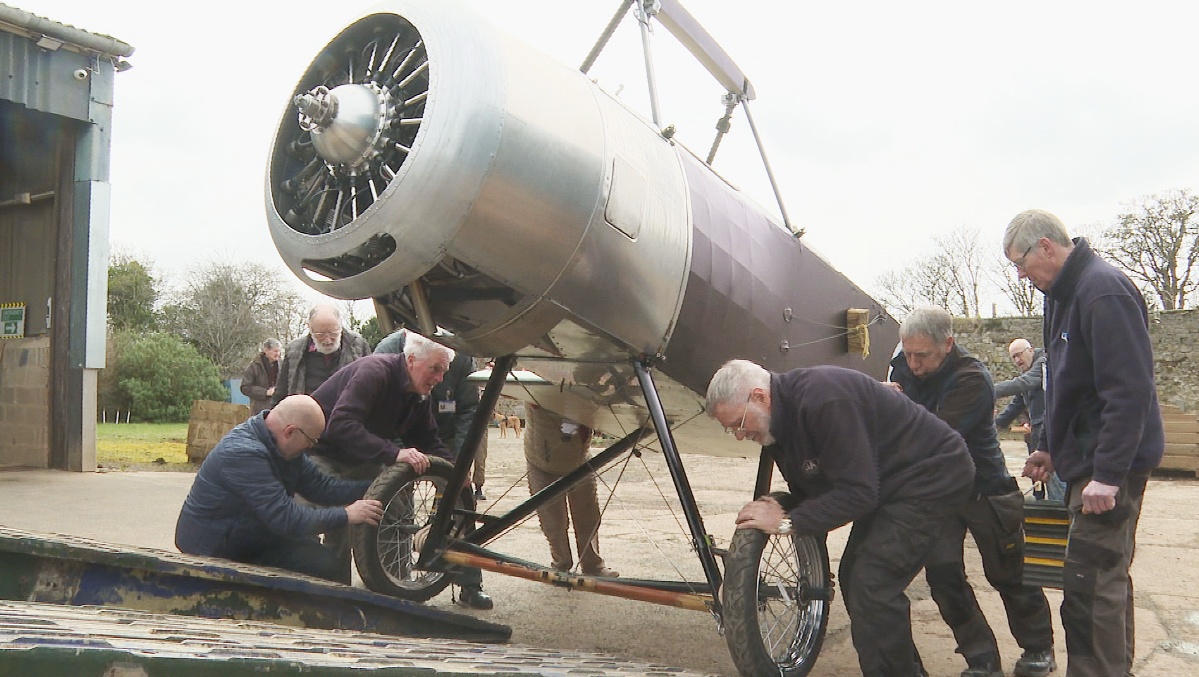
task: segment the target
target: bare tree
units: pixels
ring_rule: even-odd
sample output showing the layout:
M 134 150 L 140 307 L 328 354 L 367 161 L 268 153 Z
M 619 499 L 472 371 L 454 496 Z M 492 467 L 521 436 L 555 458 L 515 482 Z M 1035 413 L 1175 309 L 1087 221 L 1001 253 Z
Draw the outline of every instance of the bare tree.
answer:
M 878 277 L 875 284 L 881 289 L 881 301 L 891 310 L 902 316 L 919 305 L 937 305 L 956 315 L 980 317 L 982 288 L 986 279 L 985 257 L 982 253 L 977 229 L 964 227 L 934 238 L 933 254 L 915 259 L 900 269 L 887 271 Z
M 1199 285 L 1199 281 L 1194 274 L 1199 255 L 1199 219 L 1195 216 L 1199 208 L 1199 196 L 1192 195 L 1186 190 L 1172 190 L 1159 194 L 1144 196 L 1126 206 L 1128 210 L 1117 217 L 1116 225 L 1106 230 L 1097 248 L 1127 272 L 1149 294 L 1155 295 L 1163 310 L 1185 309 L 1188 297 Z
M 256 263 L 213 263 L 192 273 L 183 291 L 177 295 L 176 302 L 164 308 L 164 325 L 196 347 L 199 352 L 216 364 L 225 378 L 239 375 L 262 341 L 269 337 L 288 338 L 303 314 L 303 303 L 299 296 L 276 271 Z
M 1040 315 L 1043 309 L 1043 302 L 1038 294 L 1039 290 L 1027 279 L 1021 279 L 1011 262 L 1001 256 L 997 256 L 994 260 L 994 278 L 1001 292 L 1014 308 L 1017 314 L 1024 317 L 1030 317 Z

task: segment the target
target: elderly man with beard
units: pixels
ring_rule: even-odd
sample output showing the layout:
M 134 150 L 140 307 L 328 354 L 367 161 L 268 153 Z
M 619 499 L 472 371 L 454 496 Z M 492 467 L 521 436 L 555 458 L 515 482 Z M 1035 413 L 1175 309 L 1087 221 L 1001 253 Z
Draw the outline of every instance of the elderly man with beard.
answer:
M 272 397 L 272 404 L 277 404 L 285 397 L 292 394 L 311 394 L 336 371 L 357 359 L 371 353 L 370 345 L 358 334 L 343 326 L 340 311 L 331 303 L 319 303 L 309 311 L 307 324 L 310 331 L 287 344 L 278 368 L 278 376 Z
M 318 444 L 309 452 L 316 464 L 334 475 L 351 479 L 374 479 L 388 466 L 398 462 L 408 463 L 418 474 L 428 470 L 430 454 L 453 462 L 454 455 L 439 436 L 430 394 L 443 379 L 455 355 L 452 350 L 409 331 L 403 353 L 373 354 L 355 361 L 336 372 L 312 394 L 325 413 L 326 426 Z M 474 608 L 491 609 L 491 599 L 481 592 L 481 583 L 463 584 L 463 603 Z M 347 571 L 351 564 L 348 533 L 343 529 L 326 534 L 326 542 L 337 550 Z M 395 443 L 396 439 L 403 440 L 403 447 Z
M 969 496 L 974 476 L 974 466 L 962 437 L 937 417 L 893 389 L 864 374 L 839 367 L 819 366 L 775 374 L 752 362 L 733 359 L 718 370 L 708 386 L 706 411 L 738 439 L 756 441 L 779 468 L 797 505 L 788 512 L 773 497 L 763 497 L 746 505 L 736 517 L 737 528 L 754 528 L 769 534 L 825 536 L 829 530 L 854 522 L 839 568 L 840 582 L 862 674 L 874 676 L 912 677 L 925 673 L 912 637 L 909 601 L 904 591 L 922 568 L 950 511 Z

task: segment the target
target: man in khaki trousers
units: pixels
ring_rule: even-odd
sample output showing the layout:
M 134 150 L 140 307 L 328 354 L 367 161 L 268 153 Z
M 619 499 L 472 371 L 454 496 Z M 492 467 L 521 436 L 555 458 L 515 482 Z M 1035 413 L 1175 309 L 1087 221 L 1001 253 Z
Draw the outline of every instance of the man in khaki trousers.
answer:
M 570 571 L 574 565 L 567 527 L 573 522 L 579 562 L 583 575 L 616 577 L 619 573 L 608 568 L 599 553 L 598 534 L 600 515 L 595 477 L 591 476 L 563 496 L 537 510 L 541 526 L 550 546 L 552 567 L 561 571 Z M 524 436 L 530 494 L 535 494 L 553 482 L 569 473 L 586 461 L 590 444 L 591 430 L 531 403 L 525 403 L 527 425 Z

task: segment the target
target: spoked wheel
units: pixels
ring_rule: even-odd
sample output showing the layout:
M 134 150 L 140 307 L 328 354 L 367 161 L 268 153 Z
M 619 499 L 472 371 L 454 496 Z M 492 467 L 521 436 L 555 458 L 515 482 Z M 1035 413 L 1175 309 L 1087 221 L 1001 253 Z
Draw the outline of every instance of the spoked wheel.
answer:
M 771 536 L 755 529 L 742 529 L 735 532 L 725 562 L 725 575 L 722 597 L 727 642 L 734 663 L 743 676 L 780 675 L 784 677 L 801 677 L 808 674 L 816 660 L 826 631 L 832 588 L 827 550 L 823 540 L 808 536 Z
M 373 482 L 363 498 L 381 500 L 385 512 L 378 526 L 362 524 L 353 526 L 353 549 L 356 566 L 365 584 L 373 591 L 412 601 L 423 602 L 437 595 L 451 582 L 446 573 L 416 569 L 416 563 L 429 531 L 436 508 L 436 503 L 443 495 L 453 469 L 451 465 L 442 459 L 433 458 L 427 471 L 419 476 L 407 463 L 399 463 L 387 469 Z

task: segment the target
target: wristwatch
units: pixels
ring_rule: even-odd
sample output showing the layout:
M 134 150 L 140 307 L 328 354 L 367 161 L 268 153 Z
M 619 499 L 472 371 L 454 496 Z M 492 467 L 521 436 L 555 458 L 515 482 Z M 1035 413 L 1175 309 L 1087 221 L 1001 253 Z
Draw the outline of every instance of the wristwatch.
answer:
M 793 530 L 792 520 L 787 517 L 783 517 L 778 524 L 777 531 L 779 535 L 790 535 Z

